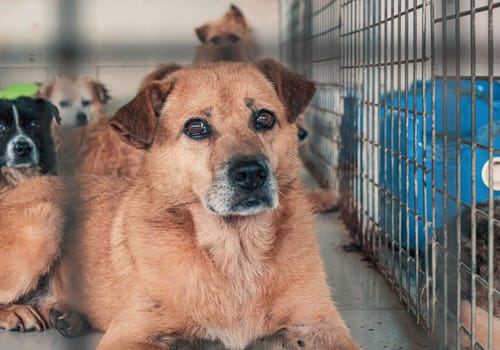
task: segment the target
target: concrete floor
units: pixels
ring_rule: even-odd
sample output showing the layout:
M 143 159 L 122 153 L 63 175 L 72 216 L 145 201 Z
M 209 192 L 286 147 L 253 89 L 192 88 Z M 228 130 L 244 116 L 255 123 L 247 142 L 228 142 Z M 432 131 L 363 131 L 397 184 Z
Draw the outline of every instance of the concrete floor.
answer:
M 352 331 L 353 336 L 364 349 L 375 350 L 412 350 L 431 349 L 431 342 L 422 329 L 416 325 L 413 316 L 407 313 L 405 307 L 398 299 L 382 276 L 370 263 L 363 261 L 363 255 L 358 252 L 345 252 L 341 247 L 351 242 L 349 234 L 339 219 L 339 213 L 321 214 L 317 219 L 320 247 L 324 260 L 330 286 L 332 287 L 334 301 Z M 42 333 L 28 333 L 22 334 L 4 331 L 0 331 L 0 350 L 42 350 L 47 349 L 56 350 L 69 349 L 73 350 L 94 349 L 101 336 L 98 332 L 87 336 L 74 339 L 66 339 L 50 331 Z M 261 349 L 268 346 L 256 345 L 251 349 Z

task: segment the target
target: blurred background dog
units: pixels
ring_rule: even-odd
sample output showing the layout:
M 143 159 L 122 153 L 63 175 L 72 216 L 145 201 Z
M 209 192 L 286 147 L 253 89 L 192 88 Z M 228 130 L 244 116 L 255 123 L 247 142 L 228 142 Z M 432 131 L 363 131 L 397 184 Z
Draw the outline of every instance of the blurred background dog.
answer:
M 78 127 L 83 126 L 106 115 L 106 105 L 111 98 L 106 87 L 101 83 L 87 76 L 81 75 L 74 76 L 58 75 L 50 81 L 42 84 L 35 96 L 46 99 L 59 108 L 62 127 Z
M 196 35 L 201 43 L 197 48 L 194 63 L 206 63 L 220 61 L 252 61 L 258 58 L 259 49 L 255 41 L 252 28 L 248 25 L 242 12 L 237 6 L 231 5 L 229 10 L 218 20 L 211 21 L 195 29 Z

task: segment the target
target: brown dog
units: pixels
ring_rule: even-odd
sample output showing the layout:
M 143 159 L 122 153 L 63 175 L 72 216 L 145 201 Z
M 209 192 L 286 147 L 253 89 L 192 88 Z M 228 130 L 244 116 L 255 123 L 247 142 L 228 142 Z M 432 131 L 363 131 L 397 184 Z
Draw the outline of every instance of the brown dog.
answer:
M 359 349 L 332 303 L 314 231 L 314 221 L 300 179 L 295 120 L 314 94 L 313 84 L 271 60 L 264 60 L 254 64 L 228 63 L 177 70 L 165 81 L 151 83 L 113 117 L 111 123 L 128 143 L 148 151 L 142 170 L 134 179 L 84 178 L 80 183 L 80 213 L 66 238 L 64 255 L 51 277 L 50 290 L 59 305 L 84 315 L 94 328 L 106 332 L 97 349 L 171 349 L 178 339 L 213 339 L 232 349 L 242 349 L 256 339 L 279 334 L 287 348 L 324 349 Z M 57 305 L 39 305 L 43 315 Z
M 220 19 L 209 22 L 195 29 L 198 38 L 201 43 L 197 48 L 194 63 L 207 63 L 221 61 L 254 61 L 258 55 L 258 47 L 254 39 L 252 29 L 247 23 L 241 10 L 234 5 L 231 5 L 229 10 Z

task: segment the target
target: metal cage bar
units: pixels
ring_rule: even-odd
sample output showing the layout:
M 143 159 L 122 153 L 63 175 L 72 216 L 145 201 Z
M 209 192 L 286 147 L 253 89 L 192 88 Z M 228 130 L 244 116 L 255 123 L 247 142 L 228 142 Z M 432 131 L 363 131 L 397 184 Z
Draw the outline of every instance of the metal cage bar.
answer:
M 284 62 L 316 82 L 319 90 L 306 114 L 307 125 L 311 130 L 307 156 L 311 171 L 322 185 L 338 190 L 341 197 L 341 215 L 353 238 L 374 261 L 418 323 L 434 336 L 436 349 L 498 349 L 500 337 L 493 332 L 500 327 L 500 198 L 500 128 L 500 26 L 493 21 L 500 13 L 500 0 L 384 0 L 281 0 L 281 57 Z

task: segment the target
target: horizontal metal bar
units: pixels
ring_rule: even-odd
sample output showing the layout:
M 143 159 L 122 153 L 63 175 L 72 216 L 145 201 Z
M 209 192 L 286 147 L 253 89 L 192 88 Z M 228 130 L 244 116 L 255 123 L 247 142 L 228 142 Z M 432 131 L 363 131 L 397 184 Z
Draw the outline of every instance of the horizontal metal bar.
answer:
M 443 20 L 447 21 L 456 19 L 458 15 L 454 14 L 450 14 L 450 15 L 443 17 L 439 17 L 434 19 L 434 23 L 438 23 L 443 22 Z M 481 12 L 485 12 L 489 10 L 489 5 L 484 5 L 486 6 L 482 6 L 474 8 L 474 12 L 476 14 Z M 458 17 L 469 17 L 472 15 L 473 11 L 471 10 L 465 10 L 460 12 L 459 11 Z M 492 9 L 500 7 L 500 2 L 497 2 L 492 4 Z
M 339 0 L 333 0 L 331 1 L 319 9 L 315 11 L 311 14 L 311 17 L 314 17 L 320 13 L 327 9 Z
M 408 63 L 412 64 L 426 62 L 430 59 L 426 57 L 427 58 L 419 57 L 421 58 L 413 59 L 404 59 L 406 60 L 383 62 L 370 64 L 350 65 L 343 65 L 339 68 L 344 69 L 366 68 L 375 67 L 381 67 L 393 65 L 402 65 Z

